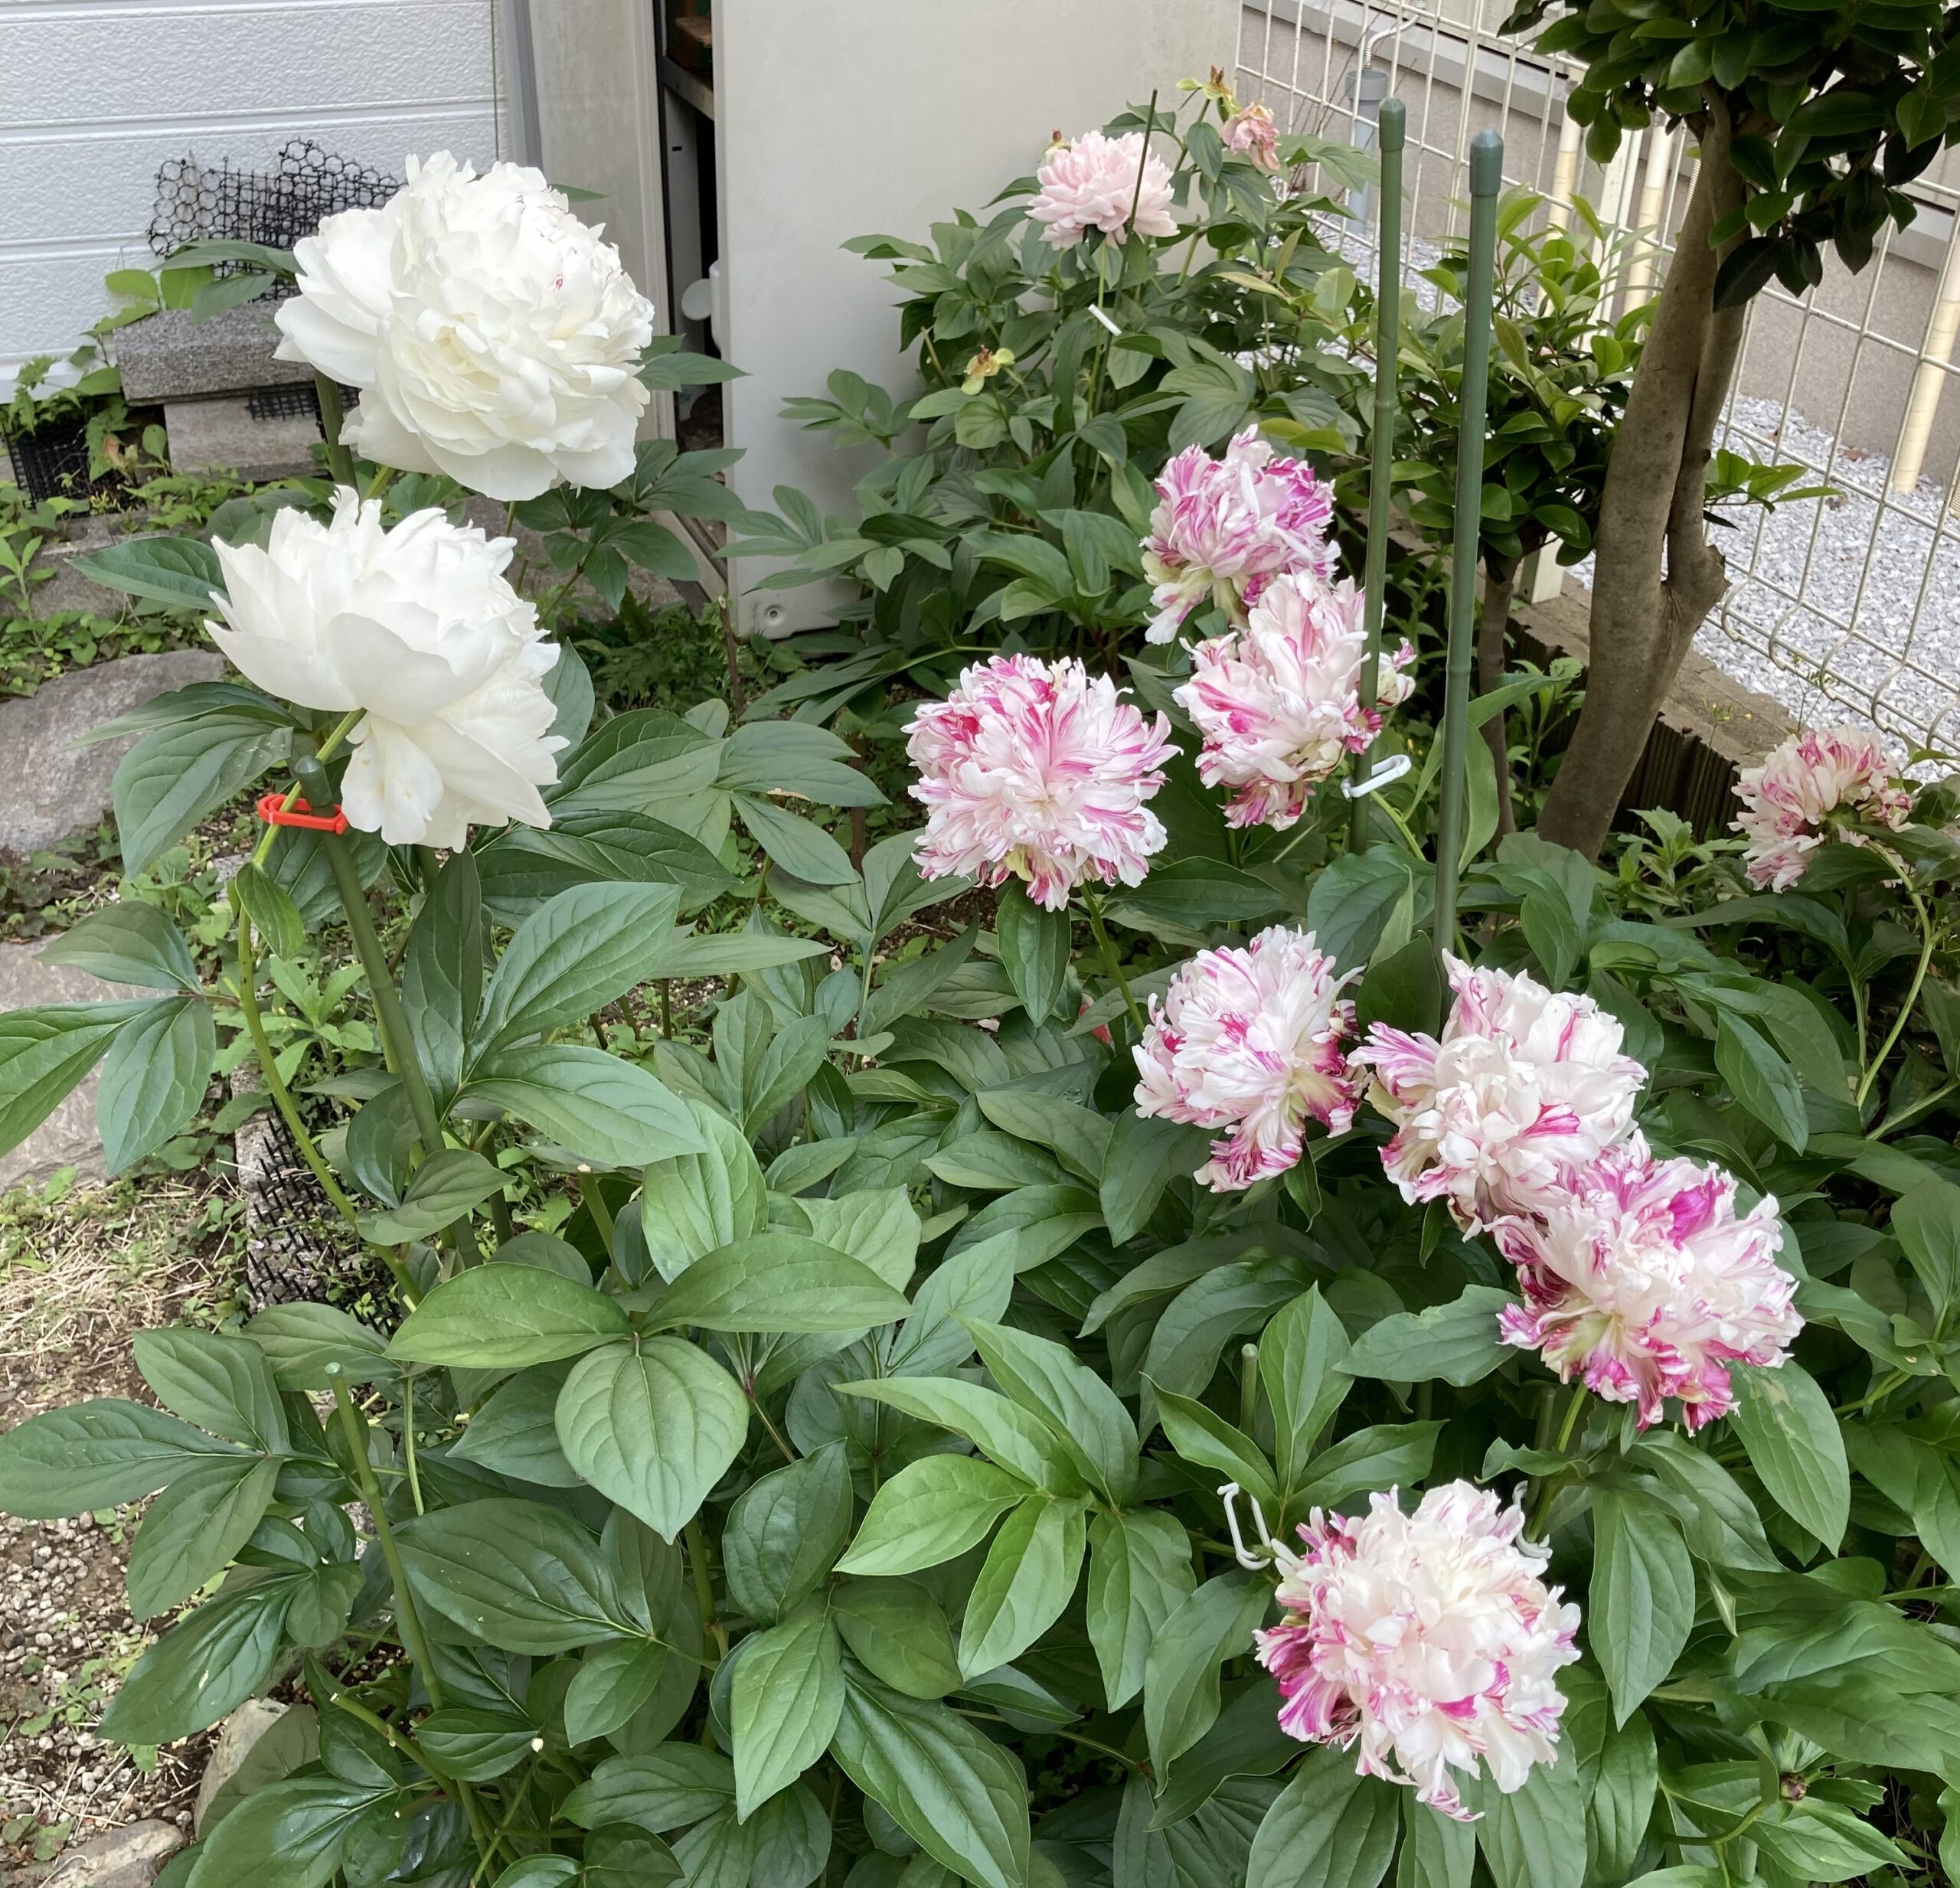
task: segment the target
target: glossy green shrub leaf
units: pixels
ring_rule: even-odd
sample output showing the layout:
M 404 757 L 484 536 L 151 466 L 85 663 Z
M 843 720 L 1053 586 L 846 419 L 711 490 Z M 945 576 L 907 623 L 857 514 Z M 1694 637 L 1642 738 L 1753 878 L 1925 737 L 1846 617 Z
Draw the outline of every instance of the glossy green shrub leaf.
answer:
M 657 1336 L 636 1344 L 610 1344 L 585 1357 L 568 1377 L 555 1406 L 557 1434 L 567 1460 L 594 1486 L 668 1540 L 678 1534 L 730 1465 L 748 1432 L 748 1407 L 741 1390 L 724 1369 L 697 1348 L 677 1338 Z
M 398 1360 L 482 1369 L 511 1369 L 570 1357 L 628 1335 L 629 1321 L 617 1302 L 587 1286 L 534 1266 L 492 1262 L 465 1271 L 436 1288 L 400 1325 L 390 1344 L 390 1354 Z
M 1346 1754 L 1331 1749 L 1312 1751 L 1262 1821 L 1250 1859 L 1247 1888 L 1374 1888 L 1385 1874 L 1395 1849 L 1400 1807 L 1394 1786 L 1357 1774 Z
M 988 1462 L 961 1455 L 935 1455 L 902 1468 L 874 1497 L 849 1549 L 838 1564 L 841 1571 L 862 1574 L 899 1575 L 923 1570 L 957 1556 L 985 1537 L 999 1517 L 1027 1494 L 1029 1482 Z
M 841 1644 L 822 1604 L 812 1604 L 746 1641 L 731 1684 L 731 1721 L 737 1782 L 737 1815 L 744 1818 L 793 1782 L 825 1752 L 835 1733 L 845 1701 Z
M 910 1699 L 867 1679 L 850 1678 L 832 1749 L 845 1774 L 885 1810 L 925 1854 L 979 1888 L 1022 1888 L 1028 1873 L 1030 1839 L 1024 1778 L 1012 1757 L 971 1724 L 941 1705 Z
M 1729 1419 L 1749 1452 L 1749 1460 L 1781 1508 L 1831 1549 L 1841 1540 L 1848 1518 L 1850 1497 L 1848 1467 L 1836 1416 L 1816 1383 L 1793 1361 L 1773 1370 L 1743 1364 L 1730 1370 L 1736 1402 Z
M 198 1429 L 151 1407 L 118 1399 L 100 1399 L 34 1416 L 0 1436 L 0 1508 L 24 1518 L 53 1518 L 116 1505 L 150 1494 L 181 1475 L 217 1459 L 236 1459 L 242 1452 Z
M 475 1636 L 509 1651 L 546 1655 L 635 1632 L 614 1575 L 600 1554 L 597 1542 L 570 1516 L 537 1503 L 503 1498 L 469 1502 L 413 1519 L 397 1529 L 403 1556 L 417 1599 Z

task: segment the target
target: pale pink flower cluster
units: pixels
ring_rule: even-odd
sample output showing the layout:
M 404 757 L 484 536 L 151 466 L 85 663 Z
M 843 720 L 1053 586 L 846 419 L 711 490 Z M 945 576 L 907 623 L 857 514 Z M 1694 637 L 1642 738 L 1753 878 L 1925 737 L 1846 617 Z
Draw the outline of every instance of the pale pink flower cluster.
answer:
M 1091 130 L 1070 143 L 1057 141 L 1047 152 L 1036 173 L 1038 188 L 1027 214 L 1044 226 L 1044 240 L 1057 251 L 1074 247 L 1091 229 L 1099 230 L 1111 242 L 1122 245 L 1131 228 L 1145 236 L 1165 237 L 1178 233 L 1172 208 L 1172 181 L 1169 169 L 1154 152 L 1145 155 L 1144 132 L 1137 130 L 1114 139 Z
M 1212 1158 L 1195 1175 L 1200 1184 L 1221 1191 L 1238 1190 L 1294 1166 L 1301 1157 L 1304 1126 L 1311 1119 L 1338 1134 L 1348 1127 L 1357 1101 L 1341 1041 L 1354 1033 L 1354 1008 L 1338 994 L 1358 972 L 1341 976 L 1334 960 L 1316 948 L 1314 934 L 1276 926 L 1255 936 L 1246 947 L 1201 951 L 1180 969 L 1161 1001 L 1152 998 L 1151 1020 L 1133 1053 L 1140 1076 L 1135 1096 L 1138 1113 L 1228 1132 L 1212 1144 Z
M 1646 1076 L 1642 1064 L 1622 1053 L 1622 1024 L 1586 995 L 1552 992 L 1527 974 L 1476 968 L 1447 955 L 1445 961 L 1455 1000 L 1440 1039 L 1376 1024 L 1353 1061 L 1373 1072 L 1370 1099 L 1399 1130 L 1383 1151 L 1383 1167 L 1410 1202 L 1442 1198 L 1466 1231 L 1486 1228 L 1505 1213 L 1530 1212 L 1563 1176 L 1620 1139 L 1631 1128 L 1635 1098 Z
M 1571 1176 L 1564 1187 L 1541 1200 L 1536 1215 L 1505 1217 L 1495 1227 L 1498 1246 L 1517 1267 L 1526 1302 L 1500 1316 L 1505 1341 L 1537 1351 L 1563 1382 L 1579 1375 L 1593 1393 L 1609 1401 L 1637 1403 L 1642 1427 L 1660 1420 L 1664 1399 L 1677 1398 L 1690 1432 L 1726 1414 L 1733 1405 L 1729 1364 L 1780 1365 L 1803 1323 L 1793 1304 L 1796 1281 L 1775 1262 L 1784 1237 L 1775 1199 L 1767 1197 L 1739 1217 L 1733 1177 L 1684 1158 L 1656 1159 L 1637 1133 Z
M 1315 786 L 1333 773 L 1348 754 L 1366 750 L 1381 726 L 1381 710 L 1406 700 L 1413 684 L 1406 671 L 1415 654 L 1407 641 L 1380 663 L 1374 707 L 1363 707 L 1358 695 L 1366 642 L 1361 596 L 1350 581 L 1327 586 L 1316 578 L 1282 575 L 1263 586 L 1243 629 L 1200 642 L 1192 651 L 1192 675 L 1174 695 L 1203 737 L 1197 768 L 1206 785 L 1233 789 L 1225 817 L 1234 826 L 1264 825 L 1283 831 L 1299 818 Z
M 1278 128 L 1269 109 L 1262 103 L 1256 103 L 1238 109 L 1227 119 L 1223 128 L 1223 140 L 1228 149 L 1247 155 L 1259 168 L 1270 171 L 1278 169 Z
M 1880 740 L 1870 731 L 1847 724 L 1830 730 L 1808 730 L 1786 739 L 1758 766 L 1741 771 L 1736 788 L 1744 810 L 1732 826 L 1746 836 L 1746 869 L 1751 882 L 1776 891 L 1785 890 L 1803 877 L 1809 854 L 1830 837 L 1834 812 L 1896 830 L 1906 823 L 1912 795 L 1895 778 Z M 1842 836 L 1857 844 L 1859 835 L 1847 831 Z
M 1796 1281 L 1776 1264 L 1783 1232 L 1773 1197 L 1739 1216 L 1733 1177 L 1684 1159 L 1656 1159 L 1632 1125 L 1632 1104 L 1646 1071 L 1622 1053 L 1621 1024 L 1584 995 L 1550 992 L 1525 974 L 1475 968 L 1446 959 L 1455 1000 L 1441 1040 L 1377 1025 L 1351 1060 L 1374 1073 L 1370 1098 L 1399 1130 L 1383 1151 L 1383 1165 L 1409 1200 L 1443 1198 L 1465 1230 L 1488 1230 L 1517 1268 L 1525 1302 L 1500 1317 L 1505 1341 L 1537 1351 L 1563 1381 L 1576 1376 L 1606 1400 L 1637 1403 L 1642 1427 L 1660 1419 L 1666 1399 L 1678 1399 L 1690 1430 L 1725 1413 L 1733 1405 L 1730 1364 L 1781 1365 L 1802 1322 L 1793 1305 Z
M 1276 1547 L 1282 1622 L 1257 1635 L 1257 1656 L 1279 1681 L 1281 1727 L 1300 1739 L 1358 1749 L 1357 1772 L 1416 1786 L 1421 1801 L 1459 1821 L 1470 1821 L 1452 1771 L 1476 1775 L 1480 1758 L 1501 1792 L 1517 1791 L 1534 1763 L 1553 1763 L 1563 1700 L 1553 1674 L 1575 1659 L 1579 1611 L 1541 1579 L 1550 1551 L 1523 1539 L 1523 1511 L 1461 1480 L 1428 1491 L 1411 1514 L 1401 1511 L 1395 1490 L 1373 1494 L 1366 1517 L 1325 1517 L 1318 1508 L 1298 1531 L 1306 1551 L 1297 1555 Z
M 909 756 L 921 776 L 910 790 L 928 809 L 927 824 L 915 855 L 926 877 L 966 874 L 997 887 L 1011 874 L 1027 881 L 1030 897 L 1051 910 L 1062 908 L 1074 887 L 1085 880 L 1140 884 L 1167 834 L 1146 803 L 1161 787 L 1172 750 L 1168 717 L 1148 724 L 1106 677 L 1090 677 L 1078 659 L 1048 663 L 1025 655 L 997 656 L 966 669 L 947 701 L 922 705 L 909 726 Z
M 1240 624 L 1267 582 L 1284 573 L 1327 583 L 1334 573 L 1338 553 L 1328 534 L 1334 512 L 1331 488 L 1304 462 L 1280 455 L 1250 426 L 1236 436 L 1216 461 L 1198 446 L 1187 447 L 1169 459 L 1155 483 L 1159 500 L 1142 545 L 1144 571 L 1152 583 L 1154 616 L 1145 636 L 1152 643 L 1169 642 L 1191 611 L 1212 596 L 1233 623 Z

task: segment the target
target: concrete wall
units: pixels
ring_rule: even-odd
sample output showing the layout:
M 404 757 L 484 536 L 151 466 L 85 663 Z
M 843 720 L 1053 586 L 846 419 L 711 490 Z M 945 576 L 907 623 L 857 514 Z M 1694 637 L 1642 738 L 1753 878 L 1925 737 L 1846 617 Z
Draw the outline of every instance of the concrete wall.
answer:
M 145 239 L 158 165 L 191 152 L 209 164 L 264 165 L 289 136 L 308 135 L 327 148 L 398 175 L 406 154 L 446 148 L 481 163 L 499 155 L 494 0 L 8 0 L 0 6 L 0 384 L 31 355 L 67 352 L 109 304 L 102 277 L 116 266 L 149 263 Z
M 1806 420 L 1837 434 L 1843 445 L 1889 457 L 1894 453 L 1952 221 L 1945 210 L 1929 207 L 1912 228 L 1894 235 L 1884 258 L 1855 275 L 1828 253 L 1824 280 L 1811 299 L 1812 315 L 1772 289 L 1755 303 L 1737 387 L 1750 397 L 1789 401 Z M 1449 156 L 1477 130 L 1494 128 L 1505 137 L 1507 178 L 1550 189 L 1560 121 L 1560 89 L 1536 63 L 1505 57 L 1503 41 L 1485 44 L 1470 90 L 1468 128 L 1464 128 L 1465 42 L 1413 24 L 1396 40 L 1374 42 L 1369 64 L 1379 70 L 1394 60 L 1393 89 L 1409 109 L 1410 151 L 1407 227 L 1414 236 L 1433 239 L 1462 224 L 1461 200 L 1468 180 L 1454 171 Z M 1364 31 L 1373 38 L 1392 16 L 1348 0 L 1263 0 L 1244 5 L 1240 18 L 1240 82 L 1248 99 L 1265 93 L 1283 126 L 1344 138 L 1351 131 L 1348 80 L 1358 61 Z M 1949 386 L 1933 430 L 1922 475 L 1946 485 L 1960 462 L 1960 387 Z M 1579 188 L 1597 207 L 1604 198 L 1602 171 L 1583 162 Z M 1952 188 L 1958 151 L 1946 154 L 1929 175 Z M 1443 0 L 1444 18 L 1467 20 L 1478 0 Z M 1495 0 L 1481 15 L 1487 37 L 1506 9 Z M 1689 173 L 1684 153 L 1674 214 L 1684 207 Z M 1859 341 L 1868 312 L 1873 338 Z

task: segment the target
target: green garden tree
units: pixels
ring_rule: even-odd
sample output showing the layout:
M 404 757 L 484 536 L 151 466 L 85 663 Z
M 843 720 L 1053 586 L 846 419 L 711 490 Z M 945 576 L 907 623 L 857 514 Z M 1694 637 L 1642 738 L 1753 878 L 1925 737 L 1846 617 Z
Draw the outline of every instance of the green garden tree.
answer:
M 1543 835 L 1591 854 L 1599 851 L 1665 693 L 1697 629 L 1727 587 L 1724 559 L 1709 533 L 1706 490 L 1715 429 L 1736 376 L 1746 305 L 1774 278 L 1798 294 L 1822 281 L 1827 246 L 1854 271 L 1869 263 L 1882 230 L 1915 214 L 1906 188 L 1960 132 L 1960 11 L 1923 0 L 1596 0 L 1578 11 L 1563 11 L 1536 36 L 1537 50 L 1571 55 L 1586 69 L 1566 106 L 1588 128 L 1587 151 L 1598 162 L 1610 158 L 1625 129 L 1659 117 L 1687 124 L 1701 161 L 1608 467 L 1599 518 L 1587 700 L 1579 732 L 1540 818 Z M 1511 32 L 1540 28 L 1553 0 L 1524 0 L 1505 23 Z

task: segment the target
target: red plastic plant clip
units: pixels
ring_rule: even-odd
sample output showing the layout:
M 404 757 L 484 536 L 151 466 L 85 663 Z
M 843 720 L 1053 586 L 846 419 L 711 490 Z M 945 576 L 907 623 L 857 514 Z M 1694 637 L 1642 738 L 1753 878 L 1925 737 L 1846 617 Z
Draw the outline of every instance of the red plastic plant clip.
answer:
M 349 830 L 349 821 L 343 809 L 337 806 L 330 815 L 314 813 L 305 800 L 297 798 L 288 806 L 284 794 L 276 792 L 261 795 L 256 805 L 259 817 L 267 825 L 344 835 Z

